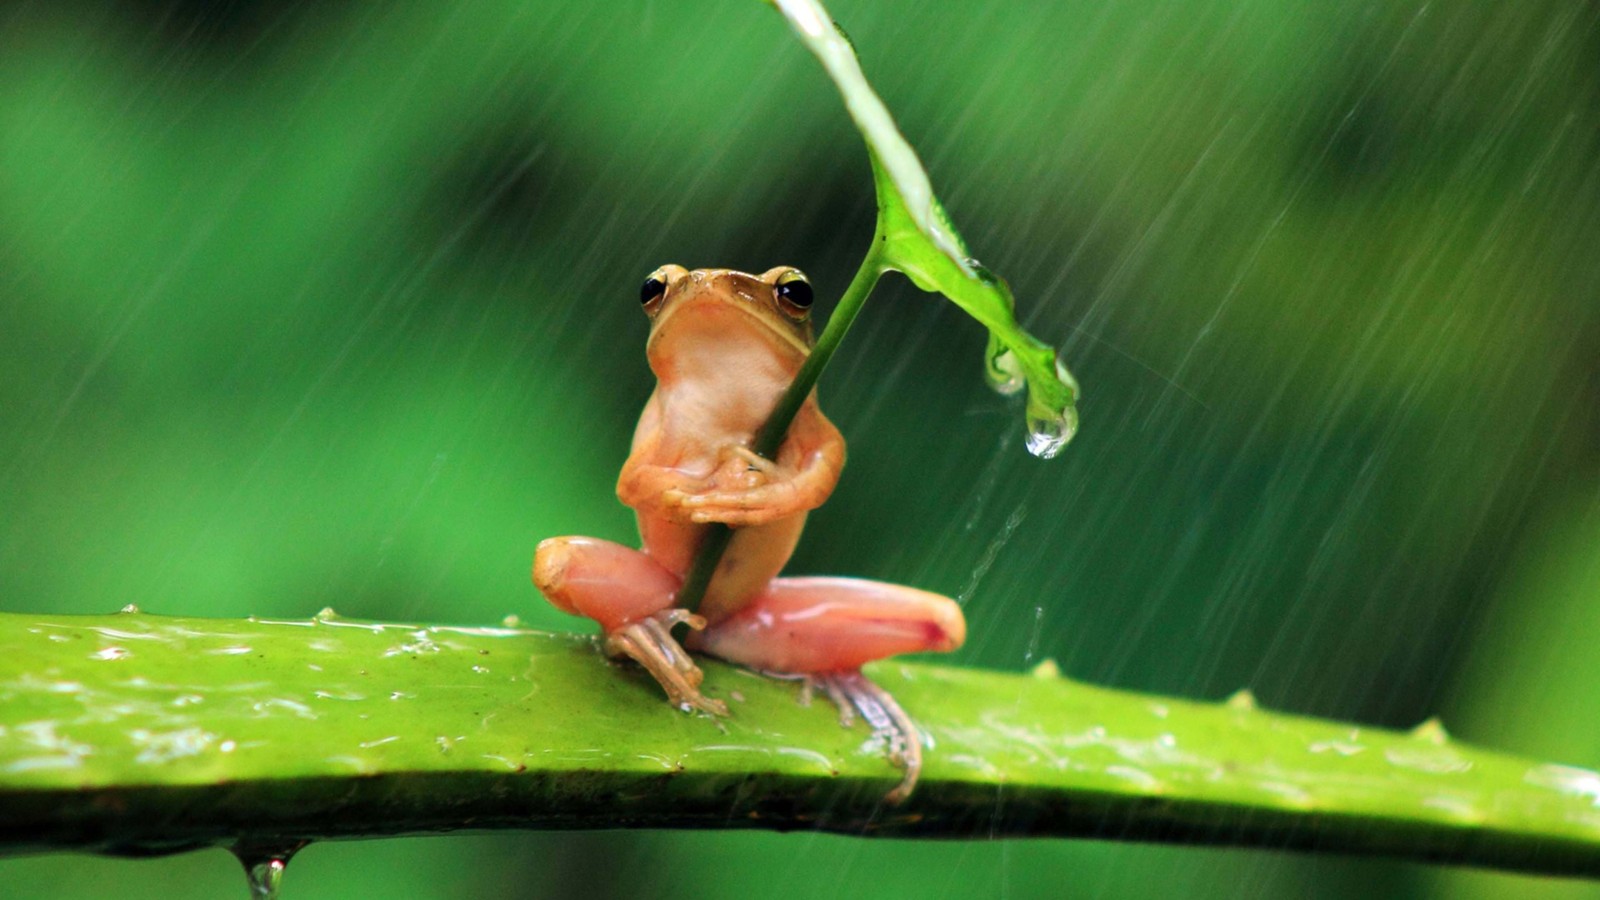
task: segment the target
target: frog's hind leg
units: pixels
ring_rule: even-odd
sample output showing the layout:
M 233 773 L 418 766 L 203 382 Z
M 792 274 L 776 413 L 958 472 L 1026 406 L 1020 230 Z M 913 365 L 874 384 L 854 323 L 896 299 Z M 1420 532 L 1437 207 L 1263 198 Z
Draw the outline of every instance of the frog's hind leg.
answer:
M 582 537 L 560 537 L 543 540 L 536 551 L 532 580 L 549 601 L 563 611 L 596 620 L 605 632 L 603 647 L 609 656 L 631 658 L 647 669 L 666 692 L 671 703 L 681 709 L 697 709 L 716 715 L 727 715 L 726 705 L 699 693 L 703 673 L 671 634 L 671 627 L 681 622 L 696 630 L 705 628 L 705 619 L 672 607 L 681 580 L 645 553 L 607 541 Z
M 903 653 L 952 651 L 964 642 L 966 627 L 960 607 L 950 598 L 908 587 L 854 578 L 777 578 L 766 591 L 732 615 L 690 638 L 689 645 L 759 670 L 810 676 L 811 681 L 824 689 L 839 708 L 845 725 L 858 712 L 887 743 L 891 760 L 904 771 L 901 783 L 884 798 L 894 804 L 906 799 L 918 780 L 921 764 L 921 738 L 915 723 L 889 694 L 859 671 L 863 664 Z
M 963 644 L 967 628 L 960 607 L 948 597 L 905 586 L 859 579 L 834 577 L 793 577 L 775 579 L 763 592 L 724 619 L 715 620 L 706 632 L 691 637 L 690 646 L 758 670 L 798 674 L 810 674 L 854 670 L 869 662 L 905 653 L 953 651 Z

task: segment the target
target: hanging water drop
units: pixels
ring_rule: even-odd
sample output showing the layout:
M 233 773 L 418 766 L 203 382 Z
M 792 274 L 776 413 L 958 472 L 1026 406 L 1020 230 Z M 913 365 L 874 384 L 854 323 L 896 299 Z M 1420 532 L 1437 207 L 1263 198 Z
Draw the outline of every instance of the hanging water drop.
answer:
M 237 843 L 230 850 L 245 868 L 252 900 L 274 900 L 278 897 L 283 874 L 289 861 L 308 842 L 297 841 L 283 844 Z
M 251 898 L 277 898 L 280 889 L 282 874 L 286 868 L 287 861 L 278 857 L 260 861 L 247 867 Z
M 1078 424 L 1076 408 L 1069 406 L 1056 415 L 1037 415 L 1031 412 L 1027 416 L 1028 434 L 1026 445 L 1028 451 L 1036 457 L 1047 459 L 1055 457 L 1075 435 Z

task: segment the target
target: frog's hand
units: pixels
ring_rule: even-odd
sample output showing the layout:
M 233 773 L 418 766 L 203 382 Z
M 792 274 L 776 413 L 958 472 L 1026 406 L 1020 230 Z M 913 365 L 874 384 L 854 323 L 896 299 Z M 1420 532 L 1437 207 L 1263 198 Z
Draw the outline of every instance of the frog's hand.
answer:
M 705 489 L 706 477 L 691 475 L 677 468 L 638 461 L 641 457 L 636 454 L 625 463 L 620 474 L 616 490 L 618 498 L 624 505 L 642 512 L 646 511 L 677 522 L 686 523 L 690 521 L 688 512 L 682 508 L 677 498 Z
M 687 514 L 687 520 L 696 523 L 720 522 L 736 528 L 762 525 L 817 508 L 831 496 L 846 462 L 845 445 L 835 426 L 811 403 L 797 417 L 775 461 L 764 459 L 744 446 L 728 446 L 723 453 L 717 470 L 702 490 L 668 491 L 661 499 Z
M 858 711 L 888 746 L 890 758 L 904 771 L 901 783 L 884 798 L 894 804 L 908 797 L 918 778 L 921 765 L 921 738 L 914 723 L 888 693 L 859 672 L 864 663 L 908 652 L 943 652 L 956 649 L 964 642 L 966 627 L 960 607 L 947 597 L 903 586 L 857 579 L 814 577 L 776 579 L 763 594 L 728 618 L 690 639 L 690 645 L 762 671 L 813 676 L 839 707 L 844 725 Z
M 604 649 L 610 656 L 627 656 L 646 668 L 667 694 L 670 702 L 681 709 L 698 709 L 716 715 L 727 715 L 727 705 L 699 693 L 702 673 L 669 631 L 680 621 L 695 629 L 704 628 L 704 619 L 672 607 L 681 580 L 645 553 L 611 542 L 585 537 L 559 537 L 542 541 L 536 552 L 532 580 L 551 603 L 564 611 L 596 620 L 605 631 Z

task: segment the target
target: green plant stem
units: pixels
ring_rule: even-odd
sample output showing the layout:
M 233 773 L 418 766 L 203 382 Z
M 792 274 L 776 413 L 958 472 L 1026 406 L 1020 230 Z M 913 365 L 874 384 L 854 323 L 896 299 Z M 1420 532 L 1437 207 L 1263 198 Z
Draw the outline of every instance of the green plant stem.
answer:
M 905 805 L 885 808 L 881 798 L 900 779 L 862 723 L 843 729 L 826 701 L 800 706 L 797 686 L 706 659 L 704 690 L 735 705 L 737 716 L 719 720 L 679 713 L 661 700 L 659 688 L 637 667 L 607 664 L 591 639 L 506 628 L 456 628 L 319 619 L 281 622 L 177 618 L 130 613 L 102 616 L 0 614 L 0 854 L 69 848 L 143 854 L 215 844 L 290 848 L 305 840 L 496 828 L 747 828 L 827 830 L 853 834 L 992 838 L 1005 835 L 1074 836 L 1369 853 L 1560 874 L 1600 875 L 1600 773 L 1512 757 L 1460 744 L 1435 726 L 1397 732 L 1270 712 L 1245 701 L 1204 703 L 1098 688 L 1047 673 L 1008 674 L 899 662 L 873 666 L 872 677 L 893 692 L 930 738 L 922 781 Z
M 882 275 L 881 256 L 876 250 L 882 243 L 875 234 L 872 252 L 868 253 L 846 289 L 814 347 L 755 439 L 751 449 L 764 457 L 775 458 L 790 425 L 854 322 L 869 295 Z
M 840 300 L 813 349 L 755 437 L 752 446 L 754 452 L 769 459 L 775 459 L 782 442 L 798 411 L 814 388 L 822 372 L 844 338 L 884 270 L 879 247 L 883 244 L 879 235 L 875 233 L 872 246 Z M 677 596 L 677 606 L 692 611 L 696 610 L 733 535 L 733 529 L 719 522 L 707 527 L 690 570 Z

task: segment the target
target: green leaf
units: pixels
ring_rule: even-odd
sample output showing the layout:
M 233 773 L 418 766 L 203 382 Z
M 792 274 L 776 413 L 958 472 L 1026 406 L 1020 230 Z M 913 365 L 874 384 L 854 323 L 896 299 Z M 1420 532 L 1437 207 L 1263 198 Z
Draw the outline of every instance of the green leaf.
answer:
M 872 667 L 873 678 L 896 695 L 929 737 L 922 783 L 902 807 L 885 807 L 881 798 L 900 778 L 862 723 L 844 729 L 826 700 L 801 706 L 798 686 L 706 659 L 704 689 L 735 709 L 725 721 L 681 714 L 639 668 L 605 661 L 591 639 L 521 630 L 348 621 L 326 614 L 306 622 L 175 618 L 128 612 L 109 616 L 0 615 L 0 853 L 72 848 L 137 854 L 218 844 L 292 848 L 302 841 L 472 829 L 634 827 L 818 829 L 864 834 L 992 838 L 999 835 L 1084 836 L 1376 853 L 1565 874 L 1600 875 L 1600 773 L 1517 758 L 1459 744 L 1434 723 L 1400 733 L 1265 711 L 1242 693 L 1223 703 L 1200 703 L 1095 687 L 1061 678 L 1048 664 L 1029 676 L 895 662 Z
M 917 156 L 863 74 L 851 43 L 818 0 L 772 0 L 839 89 L 850 115 L 867 144 L 872 161 L 878 202 L 878 223 L 873 252 L 880 269 L 901 271 L 923 290 L 941 293 L 990 330 L 985 370 L 989 383 L 1004 394 L 1027 388 L 1028 449 L 1044 458 L 1055 456 L 1076 433 L 1078 385 L 1051 347 L 1028 333 L 1015 320 L 1013 296 L 1006 282 L 970 258 L 966 245 L 946 215 Z

